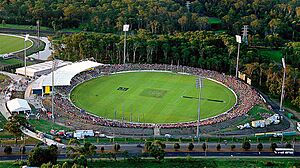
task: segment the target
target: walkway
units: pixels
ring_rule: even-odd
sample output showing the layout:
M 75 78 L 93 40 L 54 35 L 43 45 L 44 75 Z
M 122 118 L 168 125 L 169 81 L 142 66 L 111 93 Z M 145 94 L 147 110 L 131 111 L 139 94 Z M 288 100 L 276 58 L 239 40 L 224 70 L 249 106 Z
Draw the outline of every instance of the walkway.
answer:
M 31 131 L 26 128 L 21 128 L 21 131 L 25 134 L 31 137 L 41 141 L 45 143 L 50 146 L 51 145 L 57 145 L 59 147 L 64 147 L 65 145 L 61 143 L 59 143 L 53 140 L 45 138 L 41 138 L 35 133 Z M 8 120 L 8 119 L 11 115 L 11 114 L 6 107 L 5 95 L 4 94 L 0 92 L 0 111 L 4 117 Z M 0 71 L 0 73 L 4 74 L 10 77 L 15 81 L 22 79 L 22 76 L 20 79 L 20 76 L 13 74 Z
M 37 53 L 33 54 L 27 57 L 29 57 L 34 58 L 40 60 L 48 60 L 48 57 L 50 57 L 52 53 L 53 50 L 51 48 L 51 44 L 47 37 L 40 37 L 40 40 L 44 42 L 46 44 L 44 50 Z M 38 38 L 35 36 L 29 36 L 36 39 Z
M 289 129 L 285 130 L 286 131 L 295 131 L 296 129 L 296 128 L 293 122 L 281 112 L 279 110 L 279 105 L 268 97 L 268 96 L 260 91 L 261 90 L 256 89 L 263 97 L 266 101 L 272 108 L 274 112 L 280 115 L 289 122 L 290 126 Z
M 3 74 L 10 77 L 11 79 L 15 81 L 19 81 L 25 77 L 11 73 L 3 71 L 0 71 L 0 74 Z

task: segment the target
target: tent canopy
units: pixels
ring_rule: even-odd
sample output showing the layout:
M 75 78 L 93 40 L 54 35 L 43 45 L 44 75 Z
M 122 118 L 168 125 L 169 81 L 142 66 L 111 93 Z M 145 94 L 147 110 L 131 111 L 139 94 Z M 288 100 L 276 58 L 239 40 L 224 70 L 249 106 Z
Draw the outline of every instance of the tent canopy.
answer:
M 13 99 L 7 102 L 7 108 L 8 108 L 10 112 L 19 112 L 23 111 L 23 112 L 27 111 L 31 111 L 31 108 L 26 100 L 17 98 L 15 99 Z

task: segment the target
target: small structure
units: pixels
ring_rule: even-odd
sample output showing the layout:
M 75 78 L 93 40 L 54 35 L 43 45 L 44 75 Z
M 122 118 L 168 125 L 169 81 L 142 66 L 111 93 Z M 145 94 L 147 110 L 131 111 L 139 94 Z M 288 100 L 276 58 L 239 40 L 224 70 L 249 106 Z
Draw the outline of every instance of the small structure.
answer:
M 243 125 L 239 125 L 236 127 L 240 129 L 251 128 L 251 126 L 249 125 L 251 124 L 247 123 Z
M 156 124 L 153 131 L 154 131 L 154 136 L 160 136 L 160 129 Z
M 251 122 L 251 126 L 255 128 L 264 127 L 268 126 L 272 124 L 279 124 L 280 122 L 281 117 L 277 114 L 275 114 L 271 116 L 266 119 L 262 120 L 258 120 L 254 121 Z
M 81 139 L 82 139 L 86 137 L 94 137 L 94 134 L 93 130 L 76 130 L 74 134 L 74 138 Z
M 26 114 L 24 113 L 31 113 L 31 108 L 26 100 L 17 98 L 13 99 L 7 102 L 7 107 L 11 114 L 15 113 L 19 114 L 22 113 Z
M 256 128 L 261 127 L 265 127 L 265 123 L 264 120 L 255 120 L 257 121 L 252 121 L 251 124 L 252 127 Z

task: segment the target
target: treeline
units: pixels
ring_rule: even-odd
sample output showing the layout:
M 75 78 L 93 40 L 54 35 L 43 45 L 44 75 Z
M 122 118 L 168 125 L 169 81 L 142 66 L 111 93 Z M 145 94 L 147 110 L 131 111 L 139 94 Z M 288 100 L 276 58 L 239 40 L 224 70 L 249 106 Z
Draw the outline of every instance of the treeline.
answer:
M 155 63 L 191 66 L 214 70 L 228 74 L 234 75 L 235 71 L 237 50 L 235 38 L 227 34 L 215 34 L 214 32 L 200 31 L 177 33 L 169 35 L 156 35 L 142 29 L 135 34 L 127 36 L 126 63 Z M 89 58 L 93 58 L 99 62 L 108 63 L 123 63 L 123 54 L 124 36 L 120 36 L 113 34 L 87 33 L 80 33 L 76 34 L 63 36 L 61 40 L 55 45 L 56 52 L 55 54 L 57 58 L 73 61 Z M 283 74 L 283 69 L 280 62 L 276 62 L 271 58 L 267 58 L 259 52 L 257 48 L 250 48 L 242 44 L 240 62 L 240 70 L 245 72 L 252 80 L 254 84 L 266 88 L 273 96 L 279 96 L 281 92 L 281 86 Z M 290 99 L 294 105 L 300 107 L 300 73 L 299 69 L 300 61 L 299 56 L 300 46 L 298 42 L 289 42 L 283 47 L 282 51 L 288 65 L 287 67 L 286 90 L 285 94 L 286 98 Z
M 155 35 L 145 30 L 141 29 L 136 34 L 127 36 L 126 62 L 135 63 L 158 63 L 193 66 L 225 72 L 233 71 L 236 55 L 235 38 L 224 33 L 216 35 L 212 32 L 200 31 L 181 33 L 177 33 L 172 35 Z M 58 43 L 56 50 L 56 56 L 61 59 L 73 61 L 92 57 L 100 62 L 107 63 L 123 63 L 123 54 L 124 36 L 118 36 L 114 34 L 85 33 L 72 34 L 74 35 L 65 36 Z
M 41 21 L 42 25 L 51 27 L 55 30 L 66 28 L 79 28 L 82 30 L 113 33 L 122 31 L 122 25 L 126 23 L 130 24 L 132 30 L 145 29 L 156 34 L 163 34 L 181 31 L 206 30 L 210 30 L 212 25 L 208 17 L 216 17 L 222 19 L 222 24 L 217 28 L 227 30 L 232 34 L 240 33 L 240 28 L 246 24 L 250 26 L 250 34 L 264 37 L 270 34 L 274 35 L 277 34 L 282 38 L 287 39 L 299 39 L 300 1 L 296 0 L 197 0 L 190 0 L 190 3 L 184 0 L 103 0 L 87 0 L 83 1 L 71 0 L 39 0 L 35 1 L 29 0 L 0 0 L 0 21 L 17 24 L 27 24 L 34 25 L 38 19 Z

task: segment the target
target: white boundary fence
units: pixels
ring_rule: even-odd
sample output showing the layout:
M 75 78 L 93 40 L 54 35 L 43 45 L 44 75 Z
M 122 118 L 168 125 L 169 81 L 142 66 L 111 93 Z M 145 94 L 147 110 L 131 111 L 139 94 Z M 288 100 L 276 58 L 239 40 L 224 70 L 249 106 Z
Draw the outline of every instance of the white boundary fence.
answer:
M 8 34 L 0 33 L 0 35 L 7 36 L 15 37 L 24 39 L 24 37 L 19 35 Z M 8 54 L 14 54 L 25 50 L 24 47 L 23 49 L 16 51 L 8 53 L 5 54 Z M 31 45 L 30 46 L 26 48 L 26 50 L 30 48 L 33 46 L 33 42 L 30 38 L 29 40 L 31 43 Z M 0 55 L 4 55 L 4 54 L 0 54 Z

